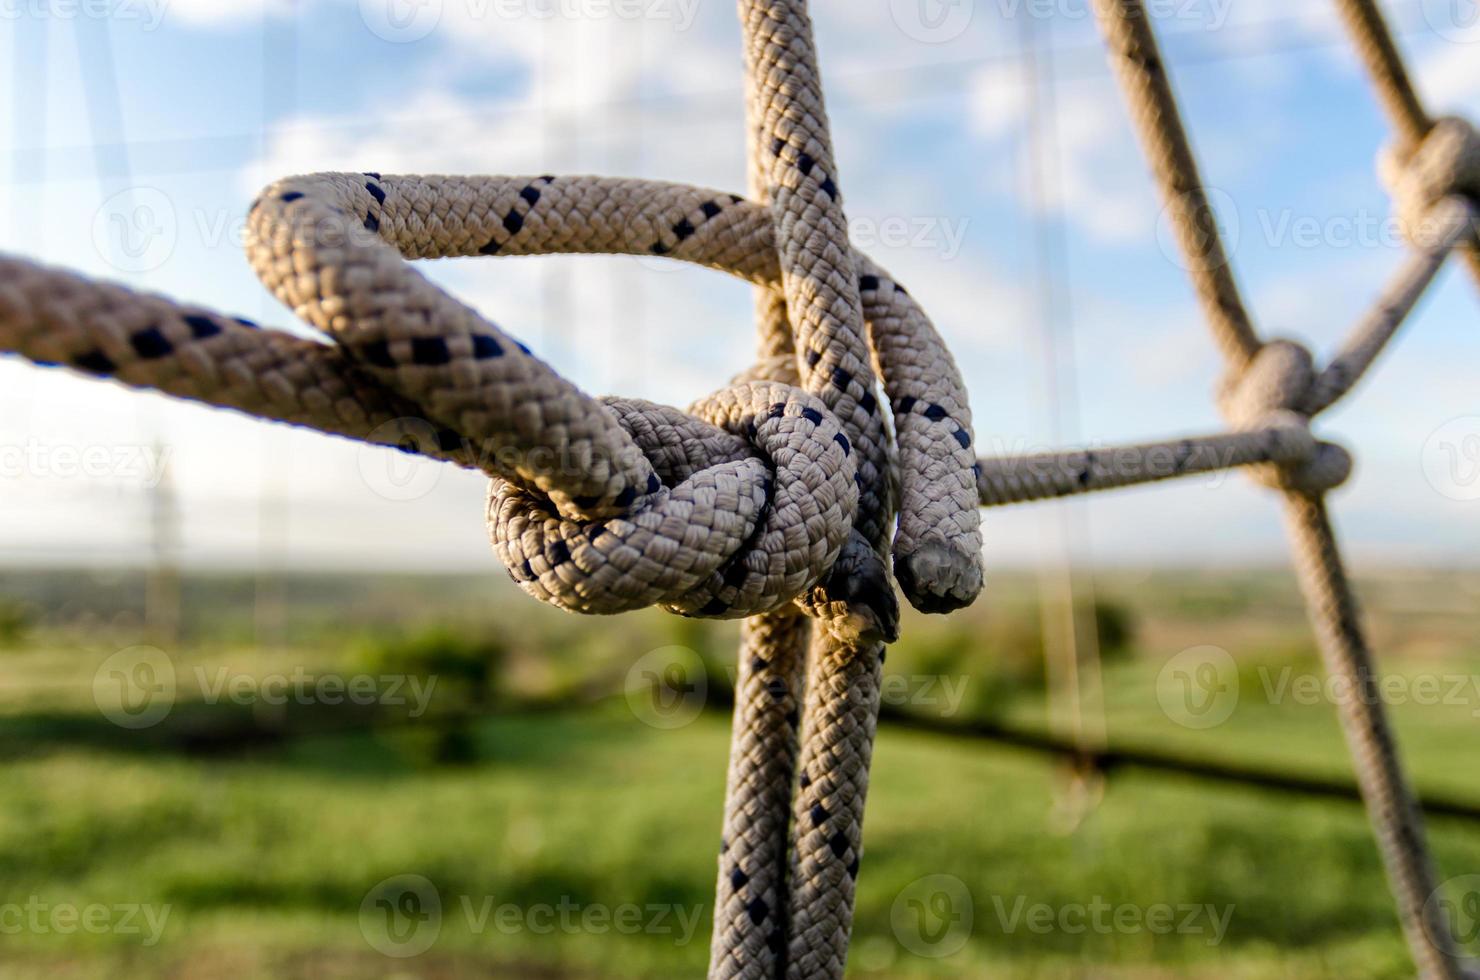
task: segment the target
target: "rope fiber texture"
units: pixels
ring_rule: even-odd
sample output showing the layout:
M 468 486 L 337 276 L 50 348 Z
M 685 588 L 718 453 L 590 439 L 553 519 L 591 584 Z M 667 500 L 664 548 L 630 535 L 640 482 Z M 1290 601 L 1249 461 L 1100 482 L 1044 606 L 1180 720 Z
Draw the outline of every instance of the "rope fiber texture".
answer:
M 998 506 L 1245 467 L 1258 482 L 1282 492 L 1296 564 L 1329 671 L 1367 692 L 1377 677 L 1325 507 L 1325 494 L 1350 476 L 1351 456 L 1310 433 L 1311 420 L 1355 388 L 1453 252 L 1461 249 L 1479 275 L 1480 138 L 1468 122 L 1426 114 L 1374 0 L 1335 0 L 1398 134 L 1379 164 L 1414 253 L 1335 357 L 1318 371 L 1308 350 L 1288 340 L 1261 340 L 1244 305 L 1142 0 L 1097 0 L 1096 13 L 1207 321 L 1229 368 L 1218 399 L 1231 431 L 1162 442 L 976 460 L 965 385 L 946 345 L 906 288 L 849 244 L 811 27 L 803 0 L 738 0 L 746 67 L 746 131 L 750 198 L 687 185 L 589 176 L 450 177 L 336 173 L 287 178 L 264 191 L 249 213 L 248 259 L 269 290 L 321 334 L 313 340 L 0 254 L 0 349 L 78 372 L 360 441 L 405 449 L 489 475 L 487 532 L 511 578 L 534 597 L 576 612 L 609 614 L 656 604 L 687 616 L 744 617 L 711 951 L 711 977 L 841 978 L 846 962 L 885 647 L 899 629 L 893 579 L 914 607 L 944 613 L 971 603 L 982 587 L 979 505 Z M 422 277 L 406 260 L 571 252 L 666 256 L 726 272 L 754 284 L 759 358 L 727 386 L 683 411 L 636 399 L 587 397 L 502 329 Z M 1380 700 L 1353 698 L 1340 715 L 1415 962 L 1426 979 L 1464 976 L 1456 945 L 1435 913 L 1435 870 Z

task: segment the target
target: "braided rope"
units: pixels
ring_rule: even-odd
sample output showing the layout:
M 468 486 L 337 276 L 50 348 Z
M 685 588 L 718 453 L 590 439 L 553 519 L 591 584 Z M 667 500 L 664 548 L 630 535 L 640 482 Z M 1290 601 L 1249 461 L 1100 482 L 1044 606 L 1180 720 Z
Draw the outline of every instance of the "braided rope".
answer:
M 784 972 L 789 934 L 783 912 L 788 908 L 791 848 L 791 809 L 800 743 L 800 717 L 806 658 L 812 630 L 804 619 L 782 613 L 751 618 L 743 623 L 734 709 L 708 977 L 773 980 Z M 784 293 L 771 285 L 758 285 L 753 292 L 758 360 L 748 375 L 800 385 L 798 361 Z M 768 178 L 761 129 L 764 112 L 758 102 L 753 73 L 745 72 L 745 103 L 748 189 L 753 200 L 769 204 Z
M 982 460 L 978 482 L 983 506 L 996 506 L 1089 493 L 1267 463 L 1292 464 L 1307 462 L 1316 453 L 1316 445 L 1302 419 L 1288 412 L 1270 419 L 1264 428 L 1214 435 L 1080 451 L 1039 453 Z
M 774 980 L 785 957 L 787 892 L 792 795 L 796 771 L 804 663 L 810 632 L 808 619 L 785 612 L 749 618 L 743 624 L 716 895 L 709 977 Z
M 1422 978 L 1465 979 L 1458 950 L 1438 901 L 1432 901 L 1439 884 L 1426 843 L 1421 811 L 1406 783 L 1392 731 L 1382 707 L 1377 669 L 1361 628 L 1356 600 L 1344 568 L 1322 496 L 1288 492 L 1284 499 L 1285 520 L 1292 540 L 1296 571 L 1328 672 L 1351 683 L 1355 697 L 1341 699 L 1340 718 L 1364 802 L 1370 815 L 1410 949 Z
M 883 547 L 882 525 L 891 520 L 893 489 L 884 474 L 890 467 L 884 426 L 877 405 L 872 359 L 864 337 L 863 288 L 846 246 L 847 234 L 810 23 L 802 0 L 738 0 L 748 75 L 752 84 L 755 180 L 764 179 L 775 223 L 784 297 L 803 389 L 823 397 L 858 445 L 861 487 L 859 530 L 873 547 Z M 855 640 L 821 631 L 813 638 L 803 712 L 798 791 L 794 801 L 795 834 L 786 916 L 786 976 L 842 978 L 849 944 L 864 802 L 878 708 L 878 681 L 883 647 L 876 639 Z M 846 558 L 865 580 L 879 556 L 862 550 Z M 963 401 L 952 416 L 962 432 L 970 432 L 969 414 Z M 894 403 L 896 426 L 906 425 L 911 408 Z M 900 574 L 908 590 L 912 576 Z

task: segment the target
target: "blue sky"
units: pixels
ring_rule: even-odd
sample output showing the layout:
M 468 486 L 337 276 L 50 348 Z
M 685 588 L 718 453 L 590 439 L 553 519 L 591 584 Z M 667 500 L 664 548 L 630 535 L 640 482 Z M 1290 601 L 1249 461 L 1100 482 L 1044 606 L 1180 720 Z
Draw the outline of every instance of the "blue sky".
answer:
M 292 318 L 256 283 L 239 248 L 244 212 L 258 188 L 278 175 L 317 170 L 468 173 L 593 172 L 744 189 L 739 35 L 732 4 L 700 0 L 318 0 L 0 0 L 15 81 L 0 113 L 12 150 L 0 158 L 0 248 L 292 328 Z M 1219 428 L 1210 394 L 1219 370 L 1184 277 L 1158 232 L 1158 206 L 1083 0 L 835 0 L 814 10 L 844 193 L 855 241 L 911 286 L 957 353 L 973 396 L 978 446 L 1003 452 L 1053 445 L 1053 433 L 1099 445 Z M 148 556 L 154 463 L 167 459 L 183 556 L 198 564 L 490 569 L 478 477 L 306 433 L 279 428 L 0 360 L 0 561 L 128 561 Z M 1374 166 L 1386 127 L 1325 0 L 1154 0 L 1165 49 L 1207 178 L 1234 240 L 1233 258 L 1261 329 L 1330 352 L 1403 259 Z M 683 404 L 722 384 L 751 354 L 747 286 L 655 259 L 581 257 L 438 262 L 427 270 L 585 387 Z M 1358 471 L 1334 505 L 1353 552 L 1362 562 L 1475 563 L 1480 490 L 1434 477 L 1444 445 L 1480 445 L 1480 293 L 1458 265 L 1447 272 L 1368 383 L 1317 425 L 1356 452 Z M 1089 533 L 1078 554 L 1090 562 L 1264 563 L 1283 555 L 1275 502 L 1235 476 L 987 514 L 989 564 L 1020 565 L 1041 556 L 1066 509 Z M 1475 0 L 1407 0 L 1387 5 L 1431 107 L 1480 117 L 1480 24 Z M 1033 199 L 1027 127 L 1036 105 L 1050 150 L 1047 195 Z M 1063 243 L 1047 274 L 1055 301 L 1043 309 L 1035 235 Z M 1046 365 L 1045 329 L 1061 344 L 1057 371 Z M 98 463 L 85 475 L 66 465 L 69 449 Z M 1062 396 L 1050 411 L 1049 376 Z

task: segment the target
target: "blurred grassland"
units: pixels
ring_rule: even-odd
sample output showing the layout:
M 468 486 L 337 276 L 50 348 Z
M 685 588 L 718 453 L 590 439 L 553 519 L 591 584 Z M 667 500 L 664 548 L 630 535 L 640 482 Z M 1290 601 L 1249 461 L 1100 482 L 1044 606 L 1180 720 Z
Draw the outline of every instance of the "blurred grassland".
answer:
M 126 732 L 100 716 L 91 689 L 97 667 L 117 649 L 148 641 L 137 574 L 0 574 L 0 902 L 142 903 L 171 909 L 160 942 L 146 947 L 137 935 L 0 934 L 0 977 L 692 977 L 704 972 L 728 733 L 722 710 L 668 731 L 643 724 L 622 692 L 628 668 L 651 649 L 683 644 L 710 666 L 716 690 L 733 664 L 734 624 L 695 623 L 647 613 L 593 622 L 529 603 L 501 579 L 303 576 L 263 585 L 243 576 L 187 577 L 179 642 L 167 645 L 182 683 L 169 719 L 148 731 Z M 885 728 L 877 744 L 850 974 L 862 977 L 995 977 L 1398 978 L 1409 969 L 1364 813 L 1357 805 L 1159 775 L 1117 772 L 1077 823 L 1061 819 L 1067 775 L 1045 757 L 1002 746 Z M 1102 572 L 1096 585 L 1105 615 L 1104 717 L 1111 740 L 1320 775 L 1350 773 L 1331 705 L 1273 702 L 1263 693 L 1279 671 L 1320 674 L 1297 594 L 1283 572 Z M 1035 581 L 1003 574 L 976 608 L 948 619 L 910 617 L 886 667 L 897 678 L 961 678 L 960 715 L 1041 731 L 1048 725 Z M 1480 675 L 1480 574 L 1391 572 L 1361 582 L 1383 669 L 1408 674 Z M 420 666 L 441 680 L 431 710 L 419 720 L 341 709 L 198 703 L 197 676 L 376 673 Z M 1480 801 L 1475 700 L 1394 707 L 1410 768 L 1423 788 Z M 1035 931 L 1005 920 L 1019 900 L 1060 908 L 1097 900 L 1140 908 L 1189 903 L 1232 908 L 1227 935 Z M 1240 702 L 1226 723 L 1202 732 L 1173 724 L 1157 703 L 1157 674 L 1172 654 L 1201 643 L 1222 646 L 1238 661 Z M 477 929 L 463 905 L 677 906 L 697 917 L 694 934 Z M 442 899 L 441 932 L 427 953 L 401 960 L 376 953 L 362 932 L 361 903 L 379 881 L 406 872 L 430 878 Z M 911 953 L 894 929 L 896 900 L 921 876 L 960 877 L 974 900 L 970 939 L 959 953 L 936 960 Z M 1447 876 L 1480 873 L 1480 827 L 1450 819 L 1431 821 L 1440 866 Z M 944 710 L 933 702 L 902 705 L 918 713 Z

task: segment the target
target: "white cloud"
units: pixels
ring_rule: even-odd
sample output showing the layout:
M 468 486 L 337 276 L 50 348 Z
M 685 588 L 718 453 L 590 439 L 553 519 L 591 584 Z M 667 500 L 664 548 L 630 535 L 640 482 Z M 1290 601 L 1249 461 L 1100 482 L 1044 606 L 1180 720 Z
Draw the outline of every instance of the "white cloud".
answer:
M 1437 112 L 1460 111 L 1474 119 L 1480 111 L 1480 24 L 1473 31 L 1474 36 L 1464 41 L 1426 45 L 1412 67 L 1419 81 L 1419 87 Z
M 181 19 L 193 25 L 224 26 L 238 22 L 272 16 L 287 16 L 293 13 L 293 0 L 152 0 L 162 4 L 166 18 L 178 15 Z
M 1053 91 L 1053 118 L 1042 122 L 1048 151 L 1044 207 L 1051 213 L 1063 214 L 1077 227 L 1101 243 L 1145 242 L 1152 232 L 1157 208 L 1118 89 L 1104 77 L 1059 82 Z M 1029 114 L 1036 109 L 1019 66 L 992 65 L 978 71 L 971 83 L 968 122 L 974 132 L 994 142 L 1015 138 L 1026 143 Z

